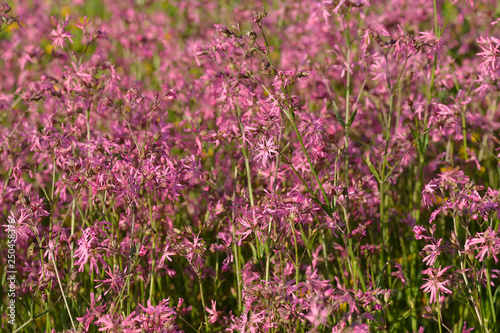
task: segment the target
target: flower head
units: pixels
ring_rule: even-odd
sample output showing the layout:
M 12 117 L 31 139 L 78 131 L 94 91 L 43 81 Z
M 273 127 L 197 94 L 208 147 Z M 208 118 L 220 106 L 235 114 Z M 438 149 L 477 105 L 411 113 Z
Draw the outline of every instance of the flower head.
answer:
M 424 290 L 424 292 L 430 292 L 430 303 L 436 302 L 440 296 L 440 291 L 448 294 L 452 294 L 452 291 L 445 287 L 450 281 L 444 277 L 445 272 L 452 266 L 445 267 L 443 270 L 440 265 L 439 269 L 430 268 L 421 272 L 430 276 L 424 280 L 428 281 L 424 285 L 419 288 Z
M 58 24 L 56 28 L 52 30 L 50 34 L 51 38 L 53 41 L 52 46 L 56 47 L 64 48 L 66 45 L 66 40 L 64 39 L 68 39 L 72 44 L 73 42 L 71 38 L 75 36 L 73 35 L 68 32 L 64 31 L 64 27 Z
M 257 149 L 256 147 L 257 155 L 253 158 L 256 160 L 261 161 L 264 166 L 267 166 L 268 160 L 278 153 L 278 148 L 279 150 L 278 144 L 277 146 L 273 138 L 268 138 L 270 139 L 263 138 L 260 143 L 257 144 Z

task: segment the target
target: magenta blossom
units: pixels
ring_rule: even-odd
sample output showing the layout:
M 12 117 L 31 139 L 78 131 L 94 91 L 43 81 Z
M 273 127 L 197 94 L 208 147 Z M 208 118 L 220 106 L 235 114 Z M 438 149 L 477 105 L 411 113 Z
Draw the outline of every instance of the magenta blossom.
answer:
M 451 282 L 444 276 L 445 272 L 452 266 L 448 266 L 443 269 L 439 265 L 439 269 L 432 268 L 422 271 L 423 274 L 429 275 L 429 278 L 424 278 L 427 282 L 419 288 L 424 290 L 424 292 L 429 293 L 430 291 L 430 303 L 438 302 L 437 301 L 440 296 L 440 291 L 448 294 L 452 294 L 452 291 L 445 286 Z

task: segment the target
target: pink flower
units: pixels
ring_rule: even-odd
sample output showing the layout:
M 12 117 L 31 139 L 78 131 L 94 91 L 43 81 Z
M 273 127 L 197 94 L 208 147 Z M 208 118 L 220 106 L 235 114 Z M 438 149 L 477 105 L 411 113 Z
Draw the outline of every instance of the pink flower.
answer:
M 210 323 L 213 324 L 217 321 L 218 317 L 217 311 L 216 308 L 216 301 L 212 300 L 211 301 L 212 305 L 211 308 L 207 307 L 205 308 L 208 313 L 210 314 L 208 318 Z
M 468 333 L 472 332 L 475 328 L 471 328 L 467 329 L 467 323 L 468 322 L 464 321 L 464 325 L 462 329 L 462 332 L 460 333 Z
M 472 8 L 473 4 L 473 0 L 466 0 L 466 1 Z M 454 4 L 455 4 L 460 0 L 449 0 Z
M 496 231 L 495 231 L 489 226 L 486 231 L 481 233 L 476 234 L 477 237 L 471 239 L 466 242 L 466 246 L 479 251 L 475 258 L 482 262 L 487 254 L 493 256 L 495 263 L 498 263 L 498 259 L 496 255 L 500 252 L 500 238 Z
M 72 44 L 73 42 L 71 38 L 75 36 L 67 32 L 65 32 L 63 27 L 59 25 L 58 24 L 55 30 L 54 28 L 50 34 L 51 38 L 53 41 L 52 46 L 57 47 L 63 48 L 66 46 L 66 42 L 65 38 L 69 40 Z
M 421 240 L 421 239 L 425 238 L 425 236 L 424 234 L 427 230 L 423 227 L 419 225 L 417 225 L 413 227 L 413 231 L 417 240 Z
M 254 158 L 254 160 L 261 161 L 264 166 L 267 166 L 268 160 L 278 153 L 278 149 L 279 149 L 278 145 L 276 145 L 274 139 L 270 137 L 267 141 L 266 138 L 263 138 L 260 143 L 257 144 L 257 149 L 256 147 L 257 154 Z
M 304 317 L 308 320 L 316 327 L 325 323 L 329 314 L 328 308 L 320 306 L 315 302 L 312 302 L 310 308 L 310 313 Z
M 424 290 L 424 292 L 429 293 L 430 291 L 430 303 L 436 302 L 440 294 L 441 291 L 448 294 L 452 294 L 452 291 L 445 287 L 450 281 L 443 277 L 444 273 L 452 266 L 449 266 L 443 269 L 439 265 L 439 269 L 432 268 L 422 271 L 423 274 L 429 275 L 429 278 L 423 279 L 427 281 L 424 285 L 419 288 Z
M 423 260 L 423 262 L 426 262 L 428 266 L 433 266 L 436 260 L 441 253 L 440 248 L 442 240 L 440 238 L 436 244 L 430 244 L 425 246 L 424 249 L 426 251 L 427 255 Z
M 151 300 L 147 300 L 146 307 L 140 304 L 138 306 L 142 309 L 142 313 L 136 317 L 136 321 L 140 324 L 141 331 L 150 333 L 157 332 L 182 332 L 176 324 L 175 322 L 177 315 L 175 309 L 169 306 L 169 298 L 165 298 L 156 306 L 151 305 Z
M 87 16 L 84 16 L 82 19 L 75 24 L 73 25 L 77 28 L 82 30 L 86 30 L 87 28 L 87 27 L 92 20 L 87 18 Z
M 122 288 L 123 290 L 125 284 L 127 267 L 126 269 L 125 267 L 125 272 L 120 271 L 120 270 L 115 268 L 113 272 L 109 266 L 108 265 L 106 272 L 109 277 L 108 279 L 100 280 L 93 280 L 96 282 L 103 282 L 95 287 L 98 288 L 104 284 L 108 284 L 110 286 L 109 289 L 104 292 L 104 296 L 105 295 L 111 290 L 116 291 L 114 292 L 119 293 Z
M 477 41 L 482 50 L 482 52 L 477 53 L 478 56 L 482 56 L 483 60 L 482 65 L 485 69 L 495 70 L 496 66 L 496 59 L 500 56 L 500 52 L 499 48 L 500 44 L 500 40 L 494 37 L 479 37 Z
M 104 312 L 106 308 L 106 304 L 102 305 L 97 305 L 98 302 L 102 300 L 102 295 L 100 295 L 97 299 L 96 301 L 95 296 L 94 292 L 90 292 L 90 296 L 91 300 L 90 304 L 90 308 L 87 308 L 87 313 L 82 317 L 77 317 L 76 319 L 84 325 L 85 329 L 85 331 L 88 331 L 90 325 L 96 317 L 100 317 L 103 312 Z
M 173 260 L 169 257 L 174 254 L 175 256 L 176 252 L 171 250 L 170 248 L 171 244 L 169 240 L 165 245 L 162 256 L 160 260 L 159 265 L 160 267 L 164 265 L 165 261 L 165 259 L 171 261 Z

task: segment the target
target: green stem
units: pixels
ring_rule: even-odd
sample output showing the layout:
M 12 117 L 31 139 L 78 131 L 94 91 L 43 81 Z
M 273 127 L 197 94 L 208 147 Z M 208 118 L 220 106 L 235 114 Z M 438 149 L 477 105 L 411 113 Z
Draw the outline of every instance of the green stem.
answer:
M 89 106 L 86 111 L 86 117 L 87 135 L 87 140 L 90 141 L 90 114 L 92 102 L 92 98 L 89 103 Z
M 437 35 L 438 33 L 438 28 L 437 11 L 437 5 L 436 0 L 433 0 L 434 17 L 434 26 L 435 24 L 434 30 Z
M 329 203 L 328 198 L 321 182 L 317 174 L 307 151 L 304 144 L 294 119 L 294 117 L 292 114 L 291 121 L 292 125 L 296 134 L 303 151 L 306 157 L 314 177 L 317 183 L 321 190 L 324 199 L 327 204 Z
M 151 200 L 150 196 L 148 196 L 148 201 L 151 227 L 153 231 L 152 240 L 152 244 L 151 257 L 152 263 L 151 274 L 150 281 L 151 279 L 149 298 L 152 304 L 154 305 L 155 301 L 154 302 L 155 280 L 155 270 L 156 248 L 156 229 L 152 211 Z
M 295 257 L 295 273 L 296 285 L 298 285 L 299 281 L 299 259 L 296 234 L 295 228 L 292 222 L 293 221 L 290 221 L 290 225 L 292 230 L 294 239 Z
M 462 127 L 463 141 L 464 157 L 466 161 L 468 159 L 467 146 L 467 140 L 466 127 L 465 110 L 463 110 L 462 113 Z
M 71 323 L 74 331 L 76 331 L 76 330 L 72 316 L 70 310 L 69 306 L 66 299 L 64 291 L 59 275 L 56 262 L 55 261 L 55 255 L 53 251 L 51 250 L 50 249 L 50 254 L 52 258 L 52 260 L 54 267 L 57 279 L 63 298 L 68 314 L 70 318 Z
M 233 211 L 233 215 L 231 220 L 232 222 L 232 234 L 233 238 L 232 245 L 233 254 L 235 262 L 236 277 L 237 281 L 238 303 L 238 311 L 241 312 L 242 310 L 242 298 L 240 270 L 240 265 L 239 258 L 240 260 L 239 251 L 240 248 L 236 246 L 236 240 L 235 229 L 234 220 L 235 222 L 234 209 Z M 235 181 L 237 180 L 238 170 L 236 164 L 235 166 L 234 177 Z M 235 199 L 236 194 L 234 191 L 233 194 L 233 202 Z
M 491 289 L 491 280 L 490 269 L 488 268 L 484 271 L 486 272 L 487 282 L 487 290 L 488 296 L 490 303 L 490 314 L 492 318 L 494 326 L 495 327 L 497 327 L 496 322 L 497 322 L 496 311 L 495 303 L 493 299 L 493 295 Z
M 345 155 L 345 170 L 344 178 L 345 186 L 349 189 L 349 155 L 348 151 L 349 145 L 350 119 L 350 102 L 351 70 L 350 58 L 351 48 L 351 42 L 349 30 L 349 15 L 346 16 L 348 17 L 345 32 L 345 38 L 347 46 L 347 74 L 346 72 L 347 80 L 346 90 L 345 111 L 345 128 L 344 141 L 345 149 L 344 147 Z M 346 211 L 349 211 L 349 195 L 347 190 L 346 199 Z
M 206 305 L 204 295 L 203 285 L 200 276 L 198 276 L 198 280 L 200 291 L 201 298 L 202 302 L 204 316 L 207 329 L 207 331 L 209 326 L 208 319 L 206 312 Z
M 441 313 L 439 297 L 440 297 L 438 293 L 437 298 L 437 304 L 438 320 L 439 332 L 442 333 L 442 324 Z

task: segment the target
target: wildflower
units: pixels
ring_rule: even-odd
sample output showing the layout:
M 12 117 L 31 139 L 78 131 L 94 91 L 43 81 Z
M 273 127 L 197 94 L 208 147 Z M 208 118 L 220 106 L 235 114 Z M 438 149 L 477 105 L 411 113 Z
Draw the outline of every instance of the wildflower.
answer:
M 145 307 L 140 304 L 139 305 L 142 310 L 142 313 L 136 317 L 136 321 L 141 324 L 141 328 L 140 332 L 146 332 L 150 333 L 157 332 L 182 332 L 179 328 L 175 323 L 176 317 L 177 319 L 177 314 L 174 308 L 169 307 L 169 298 L 163 300 L 156 306 L 152 306 L 151 300 L 147 300 L 147 307 Z
M 423 227 L 419 225 L 417 225 L 413 227 L 413 231 L 417 240 L 422 240 L 420 239 L 426 238 L 424 234 L 427 230 Z
M 103 257 L 103 254 L 99 252 L 100 246 L 99 248 L 100 241 L 97 239 L 100 237 L 106 237 L 106 233 L 102 231 L 100 227 L 103 226 L 109 225 L 110 223 L 103 221 L 99 221 L 95 225 L 90 227 L 83 230 L 83 234 L 82 238 L 78 242 L 78 249 L 74 252 L 74 257 L 79 259 L 75 261 L 75 265 L 79 265 L 78 271 L 82 272 L 86 263 L 90 261 L 90 273 L 95 269 L 99 274 L 99 267 L 96 263 L 100 262 L 103 268 L 108 266 Z
M 126 274 L 127 268 L 125 268 L 125 272 L 121 272 L 119 269 L 115 268 L 113 272 L 111 269 L 108 265 L 106 272 L 108 276 L 109 274 L 109 278 L 104 280 L 93 280 L 96 282 L 103 282 L 95 287 L 97 288 L 104 284 L 108 284 L 110 285 L 109 289 L 104 292 L 104 296 L 105 295 L 111 290 L 116 291 L 114 292 L 119 293 L 122 288 L 123 290 L 125 284 Z
M 257 149 L 256 147 L 257 154 L 254 158 L 254 160 L 257 160 L 262 162 L 263 166 L 267 166 L 268 160 L 272 158 L 274 155 L 278 154 L 278 149 L 280 148 L 276 144 L 274 140 L 274 138 L 268 138 L 270 139 L 263 138 L 260 143 L 257 144 Z
M 439 265 L 439 269 L 430 268 L 421 272 L 430 276 L 428 278 L 424 278 L 427 282 L 419 288 L 424 290 L 424 292 L 429 293 L 430 291 L 430 303 L 436 302 L 440 296 L 440 291 L 448 294 L 452 294 L 452 291 L 445 287 L 450 281 L 443 277 L 444 273 L 452 266 L 448 266 L 443 269 Z
M 442 240 L 440 238 L 436 244 L 430 244 L 425 246 L 424 249 L 428 255 L 423 259 L 423 262 L 426 262 L 428 266 L 433 266 L 437 258 L 441 253 L 440 248 Z
M 170 261 L 172 261 L 173 260 L 169 257 L 174 254 L 175 256 L 176 252 L 171 250 L 170 248 L 171 244 L 169 240 L 165 245 L 162 256 L 160 260 L 159 265 L 160 267 L 164 265 L 166 259 Z
M 396 262 L 394 264 L 396 270 L 389 275 L 394 276 L 401 281 L 403 285 L 407 285 L 407 280 L 405 276 L 404 272 L 400 264 Z
M 85 31 L 87 28 L 87 27 L 92 20 L 87 18 L 87 16 L 83 16 L 85 17 L 73 25 L 77 28 Z
M 132 310 L 132 313 L 126 318 L 122 315 L 117 315 L 107 314 L 99 318 L 95 323 L 100 326 L 99 331 L 110 332 L 136 333 L 144 332 L 140 329 L 135 329 L 137 319 L 136 316 L 136 312 Z
M 463 328 L 461 333 L 468 333 L 472 332 L 475 328 L 471 328 L 467 329 L 467 323 L 468 322 L 464 321 Z
M 500 49 L 499 51 L 500 44 L 500 40 L 494 37 L 480 37 L 477 41 L 482 50 L 482 52 L 477 53 L 478 56 L 482 56 L 483 60 L 481 65 L 486 69 L 495 70 L 496 66 L 496 60 L 500 55 Z
M 472 7 L 474 3 L 473 0 L 466 0 L 467 3 Z M 459 0 L 449 0 L 454 4 L 456 4 L 458 1 Z
M 309 314 L 304 317 L 308 320 L 316 327 L 323 324 L 327 321 L 328 314 L 329 310 L 325 307 L 319 306 L 316 302 L 312 302 L 311 305 Z
M 90 308 L 87 308 L 87 313 L 82 317 L 77 317 L 76 319 L 84 325 L 85 329 L 85 331 L 88 331 L 90 325 L 96 317 L 100 317 L 103 312 L 104 312 L 106 308 L 106 304 L 102 305 L 97 305 L 98 302 L 102 300 L 102 295 L 100 295 L 97 299 L 96 301 L 95 296 L 95 295 L 92 291 L 90 294 L 91 301 L 90 304 Z
M 64 31 L 64 27 L 63 27 L 58 24 L 56 28 L 52 30 L 50 34 L 51 38 L 53 41 L 52 46 L 56 47 L 64 48 L 66 45 L 66 40 L 64 39 L 68 39 L 72 44 L 73 42 L 71 38 L 75 36 L 73 35 L 68 32 Z
M 493 256 L 495 263 L 498 263 L 498 259 L 496 255 L 500 252 L 500 238 L 496 231 L 495 231 L 489 226 L 486 231 L 481 233 L 476 234 L 477 237 L 471 239 L 466 242 L 466 246 L 479 251 L 475 258 L 482 262 L 487 254 Z
M 213 324 L 217 321 L 218 317 L 217 311 L 216 308 L 216 301 L 212 300 L 211 301 L 212 305 L 211 308 L 207 307 L 205 308 L 206 310 L 209 314 L 209 321 L 212 325 Z

